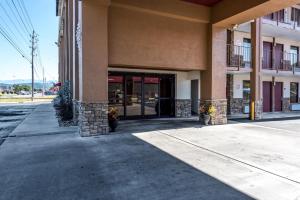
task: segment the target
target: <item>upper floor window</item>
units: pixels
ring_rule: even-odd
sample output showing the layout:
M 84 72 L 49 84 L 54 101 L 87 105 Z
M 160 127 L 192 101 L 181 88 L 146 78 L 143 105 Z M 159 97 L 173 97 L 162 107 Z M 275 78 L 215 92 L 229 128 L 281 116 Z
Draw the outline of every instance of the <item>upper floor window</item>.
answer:
M 251 39 L 245 38 L 243 40 L 243 48 L 244 46 L 243 50 L 242 55 L 243 53 L 243 60 L 246 62 L 251 62 Z
M 291 16 L 291 20 L 297 23 L 299 27 L 300 25 L 300 9 L 294 8 L 292 8 Z
M 267 19 L 275 21 L 284 22 L 285 20 L 285 11 L 283 8 L 282 10 L 272 13 L 263 17 L 266 19 Z
M 290 52 L 291 60 L 290 58 L 291 62 L 291 63 L 293 66 L 298 64 L 299 58 L 299 47 L 293 46 L 291 46 Z

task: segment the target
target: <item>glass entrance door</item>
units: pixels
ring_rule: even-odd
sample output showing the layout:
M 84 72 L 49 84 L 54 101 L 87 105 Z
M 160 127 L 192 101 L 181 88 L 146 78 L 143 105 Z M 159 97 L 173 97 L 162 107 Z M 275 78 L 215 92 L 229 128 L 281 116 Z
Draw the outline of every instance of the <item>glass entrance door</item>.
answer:
M 171 75 L 162 75 L 160 79 L 160 116 L 175 116 L 175 77 Z
M 123 119 L 143 118 L 164 117 L 171 117 L 175 116 L 175 75 L 155 74 L 127 73 L 117 72 L 109 72 L 108 83 L 108 87 L 109 107 L 116 107 L 119 111 L 119 116 Z
M 136 116 L 141 116 L 142 114 L 142 77 L 140 76 L 133 76 L 127 75 L 125 80 L 126 84 L 125 83 L 126 88 L 125 109 L 126 115 L 127 117 Z
M 144 101 L 144 115 L 147 116 L 159 116 L 159 83 L 160 81 L 158 77 L 145 76 L 144 79 L 143 89 Z

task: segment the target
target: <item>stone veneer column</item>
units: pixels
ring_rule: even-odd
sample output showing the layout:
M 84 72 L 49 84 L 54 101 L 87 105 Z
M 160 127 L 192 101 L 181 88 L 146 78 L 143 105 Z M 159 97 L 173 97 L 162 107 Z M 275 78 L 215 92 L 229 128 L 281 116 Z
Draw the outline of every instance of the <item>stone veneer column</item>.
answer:
M 212 105 L 213 106 L 216 108 L 216 114 L 211 118 L 211 122 L 209 122 L 213 125 L 218 125 L 227 124 L 227 101 L 226 99 L 222 100 L 218 99 L 220 100 L 205 100 L 200 103 L 202 105 L 204 104 L 208 106 Z
M 191 115 L 191 100 L 189 99 L 176 99 L 175 104 L 177 105 L 175 105 L 176 107 L 175 114 L 177 118 L 187 118 L 191 117 L 192 113 Z
M 262 37 L 261 33 L 262 29 L 261 19 L 259 18 L 260 19 L 255 19 L 255 21 L 251 23 L 251 37 L 252 49 L 251 53 L 252 57 L 252 71 L 250 74 L 250 79 L 251 97 L 250 110 L 250 114 L 251 116 L 252 105 L 254 105 L 254 110 L 255 114 L 254 119 L 257 120 L 262 118 L 263 107 L 262 94 L 262 82 L 261 78 L 262 58 L 262 49 L 263 51 L 262 42 Z
M 80 135 L 83 137 L 99 135 L 103 134 L 107 134 L 109 130 L 108 127 L 108 123 L 107 114 L 108 106 L 107 102 L 90 103 L 86 103 L 80 102 L 78 106 L 79 109 L 78 124 L 80 128 Z
M 108 107 L 108 90 L 107 86 L 108 66 L 108 8 L 110 4 L 110 0 L 85 0 L 79 2 L 79 21 L 76 36 L 77 34 L 77 41 L 79 48 L 79 95 L 78 110 L 79 112 L 78 123 L 81 136 L 92 136 L 104 134 L 107 134 L 109 130 L 107 117 Z
M 205 104 L 208 105 L 213 105 L 216 109 L 215 117 L 211 118 L 211 124 L 215 125 L 220 124 L 227 124 L 227 110 L 226 87 L 226 56 L 227 30 L 222 27 L 217 27 L 211 24 L 209 26 L 209 31 L 208 60 L 208 70 L 201 72 L 201 105 Z
M 282 105 L 282 111 L 285 112 L 291 112 L 290 107 L 290 98 L 283 98 Z

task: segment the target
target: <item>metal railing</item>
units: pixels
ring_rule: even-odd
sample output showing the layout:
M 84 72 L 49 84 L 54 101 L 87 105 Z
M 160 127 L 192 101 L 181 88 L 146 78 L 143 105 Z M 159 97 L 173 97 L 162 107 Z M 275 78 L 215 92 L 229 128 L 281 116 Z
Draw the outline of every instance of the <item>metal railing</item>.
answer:
M 264 50 L 263 52 L 262 69 L 272 70 L 276 70 L 277 72 L 282 71 L 289 71 L 294 73 L 300 71 L 299 54 L 289 53 L 284 51 L 280 51 Z
M 262 69 L 269 70 L 276 70 L 277 72 L 282 71 L 300 72 L 300 59 L 299 54 L 285 52 L 279 51 L 275 51 L 263 50 L 262 67 Z M 251 56 L 251 47 L 241 46 L 229 44 L 227 46 L 227 66 L 234 69 L 238 71 L 242 69 L 252 68 L 251 61 L 252 57 Z
M 285 24 L 292 25 L 292 28 L 295 29 L 297 28 L 295 27 L 300 27 L 300 21 L 298 20 L 299 18 L 300 13 L 295 8 L 295 11 L 291 13 L 291 16 L 285 16 L 287 15 L 286 13 L 282 13 L 283 16 L 280 15 L 280 12 L 271 13 L 271 14 L 264 16 L 263 15 L 263 20 L 264 19 L 276 22 L 276 23 L 278 27 L 280 23 Z M 290 17 L 290 18 L 288 21 L 287 19 Z
M 238 68 L 238 70 L 241 68 L 251 68 L 251 47 L 241 46 L 228 44 L 227 47 L 227 63 L 228 67 L 231 67 Z

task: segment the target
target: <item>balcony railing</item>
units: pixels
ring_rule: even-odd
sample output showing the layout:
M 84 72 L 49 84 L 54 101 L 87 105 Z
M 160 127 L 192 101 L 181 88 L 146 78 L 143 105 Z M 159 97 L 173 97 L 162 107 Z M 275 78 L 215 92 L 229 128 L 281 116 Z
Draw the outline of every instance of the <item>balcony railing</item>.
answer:
M 263 17 L 264 20 L 269 20 L 275 22 L 278 27 L 280 24 L 289 25 L 291 29 L 292 28 L 295 29 L 299 27 L 300 27 L 300 11 L 299 9 L 291 8 L 294 10 L 290 11 L 293 13 L 287 15 L 284 11 L 284 10 L 279 11 L 274 13 L 272 13 Z M 284 27 L 286 27 L 285 25 Z
M 263 50 L 262 67 L 262 69 L 267 70 L 276 70 L 277 72 L 282 71 L 291 72 L 295 73 L 296 72 L 300 72 L 300 59 L 299 54 L 285 52 L 279 51 L 275 51 Z M 228 44 L 230 45 L 227 45 L 227 65 L 231 70 L 235 70 L 238 71 L 242 69 L 252 68 L 251 61 L 252 57 L 251 56 L 251 47 L 232 45 Z
M 299 54 L 291 53 L 280 51 L 264 50 L 263 52 L 262 69 L 270 70 L 283 71 L 289 71 L 294 73 L 295 72 L 300 72 Z
M 251 47 L 241 46 L 228 44 L 227 47 L 227 63 L 228 67 L 237 68 L 238 70 L 241 68 L 251 68 Z

